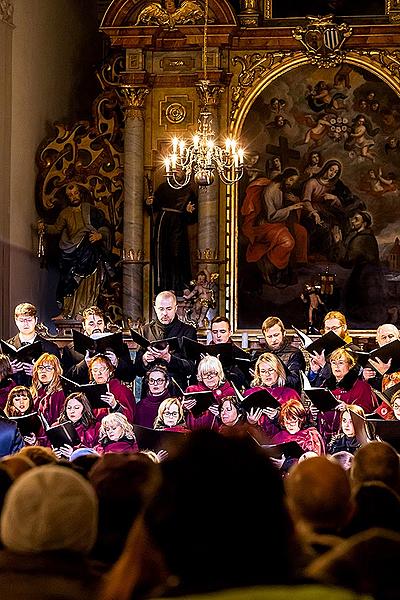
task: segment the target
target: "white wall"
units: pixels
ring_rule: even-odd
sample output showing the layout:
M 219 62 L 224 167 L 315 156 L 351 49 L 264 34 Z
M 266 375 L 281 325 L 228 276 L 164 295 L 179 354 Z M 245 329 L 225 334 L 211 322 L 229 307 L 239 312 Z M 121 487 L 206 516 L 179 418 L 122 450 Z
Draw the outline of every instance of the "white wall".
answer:
M 11 65 L 12 81 L 11 143 L 10 162 L 10 266 L 11 272 L 10 303 L 11 307 L 22 301 L 31 301 L 40 308 L 40 319 L 46 320 L 57 312 L 54 294 L 55 281 L 53 276 L 40 268 L 37 260 L 33 257 L 31 227 L 37 220 L 35 205 L 35 184 L 36 176 L 35 157 L 38 146 L 51 131 L 50 125 L 55 121 L 70 123 L 82 118 L 90 118 L 90 103 L 96 95 L 93 64 L 99 60 L 100 34 L 96 34 L 97 25 L 94 0 L 14 0 L 14 29 L 12 37 L 12 61 Z M 45 311 L 45 302 L 48 297 L 49 308 Z

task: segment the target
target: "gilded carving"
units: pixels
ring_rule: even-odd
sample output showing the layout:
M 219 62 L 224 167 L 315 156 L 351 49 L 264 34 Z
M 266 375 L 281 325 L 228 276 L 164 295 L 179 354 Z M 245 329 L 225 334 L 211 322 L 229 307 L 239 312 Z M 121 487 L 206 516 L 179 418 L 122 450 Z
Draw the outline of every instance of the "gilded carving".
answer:
M 11 1 L 9 0 L 0 0 L 0 21 L 2 21 L 9 24 L 12 24 L 13 10 L 13 5 Z
M 193 69 L 195 65 L 195 61 L 193 57 L 189 56 L 188 57 L 182 56 L 174 58 L 170 57 L 163 57 L 160 61 L 160 69 L 165 72 L 174 71 L 182 72 L 186 72 Z
M 186 95 L 178 95 L 174 96 L 165 96 L 163 101 L 162 99 L 159 105 L 160 125 L 165 127 L 166 130 L 173 129 L 186 129 L 188 125 L 193 124 L 193 101 Z
M 200 98 L 201 104 L 204 106 L 214 107 L 218 105 L 219 97 L 224 91 L 224 86 L 216 84 L 212 84 L 207 80 L 200 80 L 196 85 L 197 91 Z
M 140 12 L 138 16 L 135 24 L 154 25 L 164 26 L 173 29 L 177 25 L 190 24 L 194 24 L 203 19 L 204 12 L 200 5 L 194 0 L 184 0 L 177 9 L 174 0 L 165 0 L 165 8 L 158 2 L 153 2 L 144 7 Z
M 327 68 L 339 65 L 344 60 L 344 54 L 342 47 L 346 39 L 352 35 L 352 28 L 345 23 L 337 24 L 333 22 L 334 16 L 333 14 L 322 17 L 307 16 L 308 24 L 304 27 L 296 27 L 292 32 L 293 37 L 302 44 L 305 49 L 307 57 L 311 63 L 319 68 Z
M 396 50 L 389 52 L 387 50 L 379 49 L 373 50 L 364 50 L 360 52 L 360 54 L 367 57 L 374 62 L 378 63 L 381 67 L 385 68 L 398 83 L 400 82 L 400 51 Z
M 147 262 L 144 258 L 144 249 L 123 248 L 122 253 L 122 258 L 121 262 L 125 264 L 142 264 Z
M 233 65 L 240 65 L 241 70 L 238 76 L 238 84 L 232 88 L 232 101 L 230 117 L 233 119 L 236 111 L 246 95 L 245 90 L 253 86 L 256 81 L 262 79 L 269 69 L 270 69 L 276 64 L 280 62 L 285 58 L 292 55 L 288 50 L 281 52 L 274 52 L 247 54 L 240 56 L 236 56 L 232 58 Z
M 124 85 L 121 85 L 118 90 L 121 98 L 125 115 L 125 118 L 144 120 L 144 105 L 146 97 L 150 91 L 148 87 Z

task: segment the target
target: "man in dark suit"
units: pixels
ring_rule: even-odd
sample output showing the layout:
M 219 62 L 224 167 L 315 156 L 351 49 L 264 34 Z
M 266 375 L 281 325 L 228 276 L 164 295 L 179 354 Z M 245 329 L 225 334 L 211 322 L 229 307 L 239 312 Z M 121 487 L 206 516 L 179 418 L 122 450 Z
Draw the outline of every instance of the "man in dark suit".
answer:
M 36 327 L 38 322 L 37 315 L 37 309 L 33 304 L 27 303 L 21 303 L 16 306 L 14 315 L 16 325 L 18 329 L 18 333 L 13 337 L 8 340 L 8 343 L 18 349 L 25 345 L 40 341 L 42 346 L 42 352 L 52 354 L 61 359 L 59 347 L 53 342 L 46 339 L 36 332 Z M 19 385 L 24 385 L 28 387 L 31 385 L 33 364 L 26 362 L 20 362 L 16 360 L 11 360 L 11 364 L 13 371 L 13 379 Z
M 143 336 L 151 342 L 171 338 L 179 338 L 186 337 L 197 341 L 197 333 L 194 327 L 181 321 L 177 315 L 177 302 L 175 294 L 169 291 L 162 291 L 156 297 L 154 307 L 156 318 L 144 325 L 140 332 Z M 195 372 L 195 365 L 193 361 L 186 359 L 183 351 L 177 350 L 173 352 L 168 344 L 164 349 L 158 349 L 152 346 L 145 351 L 139 350 L 136 355 L 135 365 L 138 375 L 144 375 L 149 368 L 156 364 L 163 364 L 167 369 L 169 374 L 184 388 L 187 386 L 187 379 Z

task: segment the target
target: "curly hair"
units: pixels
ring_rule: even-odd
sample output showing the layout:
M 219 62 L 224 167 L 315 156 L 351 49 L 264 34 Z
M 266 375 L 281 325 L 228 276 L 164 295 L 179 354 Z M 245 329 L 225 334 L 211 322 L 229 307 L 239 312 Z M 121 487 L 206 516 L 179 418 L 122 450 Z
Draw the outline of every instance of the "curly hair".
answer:
M 48 353 L 44 353 L 38 358 L 33 367 L 31 391 L 34 400 L 38 399 L 39 390 L 45 387 L 40 381 L 38 372 L 40 366 L 46 363 L 54 368 L 53 377 L 46 389 L 46 392 L 48 396 L 62 389 L 60 377 L 63 372 L 59 359 L 55 355 Z
M 135 440 L 135 436 L 134 432 L 133 427 L 128 421 L 125 415 L 115 412 L 117 413 L 111 413 L 102 418 L 99 434 L 99 442 L 103 445 L 110 441 L 106 431 L 106 425 L 118 425 L 122 427 L 123 432 L 120 439 L 124 437 L 125 439 Z

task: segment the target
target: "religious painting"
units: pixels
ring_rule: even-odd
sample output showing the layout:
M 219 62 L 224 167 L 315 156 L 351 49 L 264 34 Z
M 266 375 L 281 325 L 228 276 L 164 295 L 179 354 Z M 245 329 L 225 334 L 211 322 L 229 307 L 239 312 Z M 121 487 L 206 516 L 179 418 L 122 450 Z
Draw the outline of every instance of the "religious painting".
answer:
M 283 1 L 272 0 L 272 18 L 296 18 L 305 17 L 309 15 L 324 15 L 331 14 L 341 16 L 352 16 L 385 15 L 385 0 L 310 0 L 306 2 L 300 2 L 297 0 L 289 0 Z
M 363 329 L 375 328 L 380 322 L 400 323 L 400 99 L 387 84 L 363 68 L 344 64 L 339 67 L 321 70 L 308 65 L 288 72 L 271 83 L 255 100 L 244 122 L 241 136 L 247 146 L 246 172 L 239 184 L 237 210 L 238 225 L 237 327 L 247 329 L 258 328 L 267 315 L 278 315 L 288 326 L 307 327 L 311 333 L 317 331 L 324 314 L 330 310 L 341 310 L 347 315 L 351 327 Z

